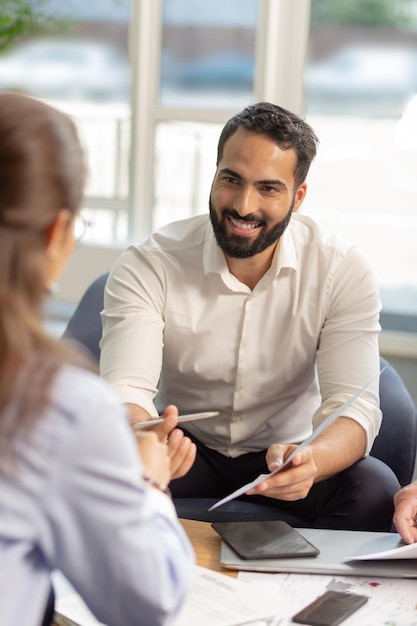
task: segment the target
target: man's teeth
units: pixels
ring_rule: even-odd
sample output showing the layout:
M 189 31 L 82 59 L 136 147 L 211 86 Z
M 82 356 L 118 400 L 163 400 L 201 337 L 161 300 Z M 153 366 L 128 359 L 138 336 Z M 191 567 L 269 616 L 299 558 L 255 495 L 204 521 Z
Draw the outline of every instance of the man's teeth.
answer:
M 243 229 L 248 230 L 254 229 L 258 227 L 258 224 L 254 223 L 250 223 L 237 220 L 231 217 L 230 218 L 230 219 L 232 223 L 235 227 Z

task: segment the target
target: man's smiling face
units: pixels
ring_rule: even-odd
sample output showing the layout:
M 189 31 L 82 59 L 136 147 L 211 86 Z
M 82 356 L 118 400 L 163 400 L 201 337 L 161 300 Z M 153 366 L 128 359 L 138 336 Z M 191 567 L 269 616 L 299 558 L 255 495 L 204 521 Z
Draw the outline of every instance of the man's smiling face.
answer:
M 296 163 L 296 154 L 293 149 L 283 150 L 266 136 L 247 131 L 240 127 L 226 142 L 214 179 L 210 196 L 210 215 L 217 242 L 227 256 L 235 258 L 247 258 L 261 253 L 268 248 L 276 244 L 288 225 L 292 212 L 298 209 L 305 195 L 306 187 L 304 182 L 294 191 L 294 174 Z

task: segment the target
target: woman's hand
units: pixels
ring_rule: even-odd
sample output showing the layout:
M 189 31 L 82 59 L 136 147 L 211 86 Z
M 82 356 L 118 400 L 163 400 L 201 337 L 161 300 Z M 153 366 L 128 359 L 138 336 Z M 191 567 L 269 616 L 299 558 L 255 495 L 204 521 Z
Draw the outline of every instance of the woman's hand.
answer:
M 167 444 L 160 441 L 156 433 L 151 431 L 142 431 L 136 435 L 140 454 L 143 466 L 144 475 L 162 484 L 167 485 L 171 479 L 171 461 Z

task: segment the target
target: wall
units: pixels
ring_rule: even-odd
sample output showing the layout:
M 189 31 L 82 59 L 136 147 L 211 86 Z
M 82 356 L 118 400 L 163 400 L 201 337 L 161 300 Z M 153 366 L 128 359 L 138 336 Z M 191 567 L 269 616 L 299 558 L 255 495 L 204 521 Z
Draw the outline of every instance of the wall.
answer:
M 119 246 L 96 246 L 89 244 L 81 244 L 75 250 L 59 281 L 59 290 L 54 297 L 55 301 L 76 305 L 86 289 L 93 280 L 101 274 L 110 270 L 113 264 L 121 253 L 126 249 L 127 245 Z

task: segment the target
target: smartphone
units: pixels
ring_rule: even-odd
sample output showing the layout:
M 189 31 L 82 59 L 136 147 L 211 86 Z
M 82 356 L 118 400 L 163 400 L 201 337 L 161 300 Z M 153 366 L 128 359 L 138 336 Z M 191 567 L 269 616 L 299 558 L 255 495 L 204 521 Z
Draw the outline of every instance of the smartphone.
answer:
M 336 591 L 328 591 L 322 595 L 291 618 L 294 622 L 311 626 L 336 626 L 344 620 L 367 602 L 368 598 L 367 596 Z
M 213 417 L 219 415 L 219 411 L 212 411 L 208 412 L 204 412 L 182 415 L 178 416 L 178 425 L 190 421 L 196 421 Z M 161 417 L 156 418 L 151 418 L 153 419 L 138 422 L 133 425 L 133 430 L 138 430 L 147 429 L 163 422 L 165 418 Z
M 213 522 L 212 527 L 231 548 L 243 559 L 271 559 L 295 557 L 313 557 L 319 554 L 319 550 L 286 522 L 281 520 L 265 520 L 263 521 L 223 522 Z

